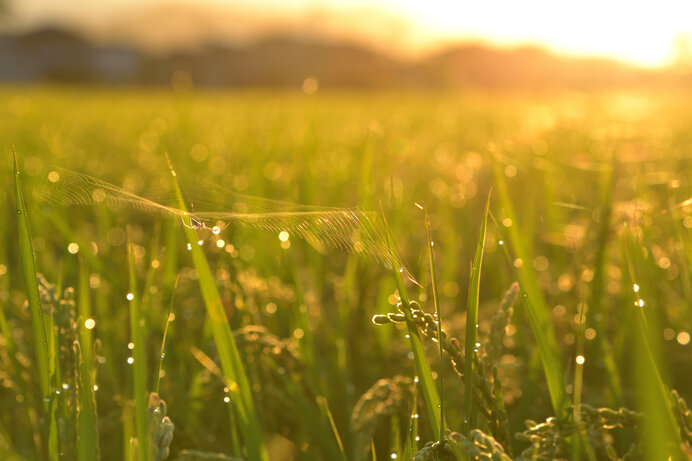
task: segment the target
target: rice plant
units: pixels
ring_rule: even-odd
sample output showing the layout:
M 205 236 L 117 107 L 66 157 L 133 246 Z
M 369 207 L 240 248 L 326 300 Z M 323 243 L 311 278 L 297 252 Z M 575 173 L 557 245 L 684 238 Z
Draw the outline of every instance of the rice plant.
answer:
M 690 114 L 660 95 L 652 101 L 661 118 L 647 122 L 596 119 L 597 111 L 571 112 L 560 96 L 512 95 L 500 103 L 492 97 L 429 94 L 371 95 L 327 93 L 312 101 L 263 92 L 170 94 L 93 89 L 85 101 L 74 101 L 63 88 L 0 89 L 0 103 L 22 94 L 30 109 L 20 118 L 0 111 L 0 139 L 17 147 L 0 171 L 5 176 L 0 233 L 0 460 L 337 460 L 686 459 L 692 454 L 689 268 L 692 188 L 687 155 Z M 552 107 L 550 120 L 525 115 L 541 104 Z

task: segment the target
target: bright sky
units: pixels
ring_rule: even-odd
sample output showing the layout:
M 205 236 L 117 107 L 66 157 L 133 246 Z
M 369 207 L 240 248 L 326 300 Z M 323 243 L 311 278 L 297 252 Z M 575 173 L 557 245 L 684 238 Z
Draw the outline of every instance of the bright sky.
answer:
M 305 21 L 315 17 L 317 12 L 331 12 L 334 17 L 342 18 L 354 34 L 361 32 L 373 40 L 373 32 L 362 32 L 379 21 L 384 24 L 378 41 L 387 46 L 387 30 L 396 43 L 418 51 L 431 48 L 450 41 L 473 40 L 508 46 L 538 44 L 555 51 L 576 55 L 608 56 L 648 66 L 665 65 L 673 60 L 675 39 L 692 36 L 692 0 L 659 0 L 655 2 L 616 0 L 582 0 L 576 1 L 542 0 L 269 0 L 63 0 L 9 0 L 17 18 L 28 20 L 58 18 L 70 20 L 100 20 L 147 6 L 151 7 L 168 4 L 209 5 L 229 11 L 237 10 L 284 19 L 288 22 Z

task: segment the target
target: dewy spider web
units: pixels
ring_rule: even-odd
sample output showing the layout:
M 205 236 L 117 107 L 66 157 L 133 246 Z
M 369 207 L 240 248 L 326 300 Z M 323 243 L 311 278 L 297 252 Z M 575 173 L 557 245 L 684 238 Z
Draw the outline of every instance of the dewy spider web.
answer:
M 94 205 L 114 207 L 125 207 L 148 213 L 156 213 L 179 216 L 184 224 L 188 218 L 192 227 L 211 231 L 217 234 L 231 223 L 277 233 L 284 231 L 305 240 L 318 249 L 334 248 L 372 258 L 388 268 L 399 267 L 399 271 L 413 283 L 417 283 L 414 277 L 403 265 L 397 254 L 390 251 L 384 231 L 384 222 L 380 214 L 355 208 L 341 208 L 306 206 L 238 194 L 215 185 L 198 182 L 190 189 L 197 192 L 201 189 L 210 200 L 194 200 L 195 207 L 201 204 L 216 207 L 211 211 L 196 211 L 189 212 L 145 198 L 94 177 L 66 169 L 59 168 L 52 170 L 36 189 L 35 193 L 37 197 L 53 205 Z

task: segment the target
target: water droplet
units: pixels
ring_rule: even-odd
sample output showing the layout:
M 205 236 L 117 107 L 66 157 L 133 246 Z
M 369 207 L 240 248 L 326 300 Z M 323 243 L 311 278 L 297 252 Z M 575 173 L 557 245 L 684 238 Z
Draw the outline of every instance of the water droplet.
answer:
M 410 336 L 408 333 L 405 335 L 405 339 L 406 337 L 407 339 L 411 337 Z
M 638 293 L 640 291 L 640 287 L 637 283 L 633 284 L 633 289 L 634 293 Z
M 63 390 L 68 390 L 70 388 L 70 384 L 66 383 L 63 383 L 61 387 L 62 387 Z
M 415 376 L 413 380 L 416 384 L 417 383 L 419 382 L 419 377 L 417 376 Z
M 526 299 L 527 297 L 528 299 L 528 294 L 525 292 L 522 293 L 522 298 Z
M 162 359 L 166 358 L 165 357 L 165 354 L 161 354 L 160 357 Z
M 501 246 L 504 245 L 504 241 L 503 240 L 499 240 L 498 244 Z
M 191 251 L 192 247 L 190 243 L 188 243 L 187 246 L 187 250 L 190 251 Z
M 225 396 L 223 400 L 224 400 L 225 403 L 230 403 L 231 400 L 229 396 Z
M 21 210 L 17 209 L 17 214 L 20 215 L 21 215 Z
M 221 228 L 218 226 L 214 226 L 212 229 L 212 233 L 215 235 L 217 235 L 221 232 Z

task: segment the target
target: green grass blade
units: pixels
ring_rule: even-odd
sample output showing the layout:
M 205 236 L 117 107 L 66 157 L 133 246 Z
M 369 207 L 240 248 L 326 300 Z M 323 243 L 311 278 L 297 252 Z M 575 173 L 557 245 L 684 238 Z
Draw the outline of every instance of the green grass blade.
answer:
M 77 304 L 79 316 L 78 322 L 80 346 L 84 360 L 86 369 L 93 370 L 92 334 L 92 330 L 84 327 L 84 322 L 91 318 L 91 302 L 88 265 L 85 259 L 80 256 L 79 259 L 78 302 Z
M 343 443 L 327 400 L 325 397 L 318 397 L 317 402 L 323 415 L 329 422 L 332 433 L 336 442 L 342 458 L 346 460 L 347 458 Z
M 436 269 L 434 254 L 434 245 L 430 228 L 430 223 L 427 208 L 421 205 L 415 204 L 424 211 L 425 217 L 428 251 L 429 264 L 431 281 L 437 325 L 438 338 L 442 338 L 442 320 L 439 305 L 439 299 Z M 444 354 L 442 341 L 438 341 L 439 350 L 440 376 L 439 394 L 440 402 L 440 427 L 445 428 L 444 415 Z M 442 446 L 444 443 L 444 432 L 442 429 L 438 441 Z
M 556 416 L 566 416 L 568 401 L 565 391 L 563 380 L 563 373 L 560 356 L 560 350 L 551 321 L 549 309 L 542 294 L 536 274 L 532 269 L 530 263 L 533 259 L 530 254 L 523 236 L 517 225 L 518 221 L 504 178 L 504 173 L 498 161 L 494 161 L 493 165 L 495 181 L 500 201 L 506 216 L 513 223 L 509 228 L 509 240 L 516 258 L 523 262 L 516 270 L 519 283 L 523 293 L 522 297 L 537 345 L 548 387 L 552 406 Z
M 480 228 L 478 241 L 470 278 L 470 283 L 468 295 L 465 340 L 465 406 L 466 434 L 469 435 L 470 431 L 476 427 L 476 413 L 474 409 L 473 397 L 474 387 L 475 361 L 477 337 L 478 309 L 481 271 L 485 242 L 486 233 L 490 200 L 490 194 L 489 192 L 485 207 Z
M 158 366 L 154 377 L 154 381 L 153 392 L 159 394 L 159 386 L 163 361 L 165 357 L 165 349 L 167 336 L 170 323 L 174 317 L 172 314 L 175 299 L 175 295 L 177 288 L 179 279 L 180 278 L 176 277 L 171 293 L 171 298 L 170 302 L 162 339 L 160 354 L 158 362 Z
M 13 169 L 15 192 L 19 247 L 23 278 L 27 292 L 27 297 L 31 321 L 32 336 L 38 369 L 41 396 L 48 423 L 48 454 L 50 459 L 57 460 L 59 456 L 57 429 L 55 418 L 56 403 L 51 391 L 51 363 L 55 363 L 54 351 L 49 344 L 49 336 L 46 325 L 47 320 L 44 314 L 41 302 L 36 274 L 35 258 L 28 219 L 22 191 L 20 173 L 15 151 L 13 151 L 14 165 Z
M 129 282 L 131 291 L 127 295 L 130 308 L 130 339 L 134 346 L 132 352 L 134 361 L 132 365 L 133 369 L 133 376 L 135 411 L 135 426 L 138 442 L 140 461 L 146 461 L 148 457 L 147 442 L 148 428 L 147 407 L 148 403 L 146 383 L 147 377 L 146 348 L 144 331 L 144 320 L 140 310 L 140 301 L 137 288 L 134 257 L 132 243 L 128 241 Z
M 611 224 L 611 218 L 613 211 L 613 199 L 617 175 L 617 164 L 614 163 L 614 167 L 607 173 L 604 197 L 601 200 L 601 211 L 596 240 L 598 245 L 594 259 L 594 276 L 591 284 L 592 286 L 588 317 L 596 332 L 596 346 L 605 366 L 609 392 L 609 403 L 611 407 L 618 408 L 623 405 L 622 386 L 620 375 L 614 356 L 612 345 L 608 339 L 605 319 L 608 315 L 605 311 L 606 304 L 605 289 L 607 266 L 607 252 L 612 231 Z
M 571 460 L 576 461 L 582 459 L 581 453 L 583 448 L 587 459 L 590 461 L 595 461 L 596 458 L 584 425 L 581 419 L 581 409 L 584 377 L 585 335 L 585 331 L 587 323 L 586 318 L 586 296 L 582 295 L 578 309 L 579 321 L 577 331 L 575 365 L 572 401 L 572 416 L 574 424 L 573 434 L 571 442 Z
M 93 384 L 91 377 L 91 365 L 88 361 L 84 351 L 80 346 L 79 342 L 75 341 L 73 347 L 74 355 L 77 362 L 77 423 L 77 459 L 80 461 L 90 461 L 100 459 L 97 425 L 97 420 L 96 405 L 94 393 Z M 79 325 L 79 330 L 86 329 L 83 325 Z
M 393 272 L 397 285 L 401 302 L 401 306 L 406 316 L 406 325 L 408 330 L 409 338 L 414 358 L 415 369 L 418 379 L 418 384 L 422 394 L 430 425 L 433 436 L 438 441 L 444 430 L 439 424 L 441 417 L 441 412 L 440 399 L 422 343 L 419 330 L 412 317 L 409 298 L 408 298 L 401 273 L 395 264 Z M 383 219 L 385 223 L 385 232 L 392 256 L 396 253 L 391 250 L 391 240 L 388 228 L 386 224 L 386 220 Z
M 212 330 L 212 334 L 219 356 L 222 369 L 231 393 L 236 397 L 232 400 L 238 411 L 240 429 L 250 460 L 268 460 L 268 454 L 263 442 L 262 431 L 258 416 L 256 412 L 250 386 L 239 352 L 233 338 L 229 323 L 213 276 L 206 258 L 201 248 L 197 243 L 198 239 L 195 230 L 191 227 L 190 218 L 186 215 L 187 224 L 184 229 L 188 242 L 194 265 L 196 269 L 204 303 L 208 314 Z M 187 209 L 172 165 L 166 155 L 173 180 L 174 189 L 179 208 L 183 210 Z
M 680 455 L 679 449 L 682 445 L 680 428 L 672 410 L 670 393 L 662 377 L 658 363 L 665 363 L 652 346 L 653 334 L 648 325 L 646 310 L 653 308 L 645 303 L 645 298 L 651 299 L 651 293 L 646 292 L 646 288 L 641 286 L 642 281 L 636 275 L 642 247 L 635 239 L 632 231 L 626 228 L 622 240 L 628 285 L 632 288 L 630 298 L 634 312 L 634 330 L 629 333 L 634 344 L 632 349 L 635 366 L 635 376 L 637 399 L 642 411 L 647 417 L 647 429 L 642 435 L 645 459 L 663 459 L 669 456 L 673 459 Z

